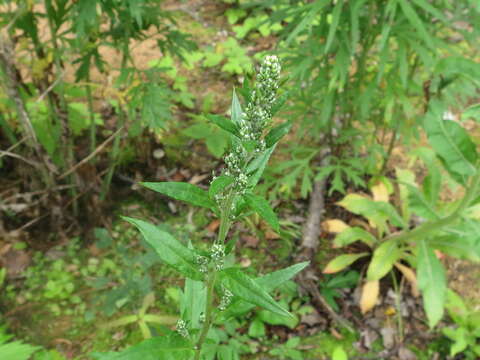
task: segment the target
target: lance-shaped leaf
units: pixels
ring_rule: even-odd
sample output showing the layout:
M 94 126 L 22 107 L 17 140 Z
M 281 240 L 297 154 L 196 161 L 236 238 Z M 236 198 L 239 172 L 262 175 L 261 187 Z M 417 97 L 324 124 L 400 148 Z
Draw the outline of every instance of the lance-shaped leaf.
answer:
M 370 281 L 379 280 L 387 274 L 392 268 L 394 264 L 399 258 L 401 254 L 397 241 L 394 238 L 383 243 L 375 250 L 370 264 L 367 273 L 367 280 Z
M 203 282 L 201 282 L 186 278 L 185 283 L 184 294 L 182 295 L 180 307 L 181 306 L 182 319 L 190 324 L 191 328 L 196 329 L 200 329 L 200 318 L 201 314 L 205 312 L 206 298 L 206 288 Z
M 209 191 L 208 193 L 211 199 L 214 199 L 215 195 L 222 191 L 223 189 L 234 182 L 234 178 L 230 176 L 225 175 L 221 175 L 213 180 L 210 185 Z
M 338 272 L 344 269 L 353 263 L 357 260 L 361 258 L 369 255 L 369 253 L 360 253 L 358 254 L 345 254 L 338 256 L 329 262 L 323 271 L 323 273 L 328 274 L 330 274 Z
M 234 124 L 238 124 L 242 118 L 243 111 L 242 113 L 242 111 L 240 102 L 236 94 L 236 92 L 234 88 L 232 96 L 231 111 L 231 120 Z
M 462 236 L 454 235 L 450 235 L 438 236 L 429 240 L 429 246 L 432 248 L 437 249 L 451 256 L 455 257 L 469 260 L 475 262 L 480 262 L 480 245 L 478 242 L 478 234 L 468 233 Z
M 208 117 L 207 118 L 218 126 L 222 129 L 232 134 L 233 135 L 238 136 L 239 132 L 237 127 L 235 123 L 234 123 L 230 120 L 220 115 L 210 114 L 206 116 Z
M 478 158 L 476 147 L 468 135 L 466 131 L 461 125 L 454 121 L 448 120 L 443 120 L 443 106 L 438 100 L 432 100 L 430 109 L 425 118 L 424 125 L 429 141 L 431 145 L 439 156 L 444 160 L 444 164 L 449 172 L 453 173 L 453 175 L 470 176 L 476 173 L 476 169 L 475 164 Z
M 417 276 L 418 278 L 418 284 L 423 296 L 424 309 L 426 313 L 430 327 L 432 328 L 442 319 L 444 312 L 444 307 L 446 296 L 447 285 L 446 284 L 446 277 L 444 269 L 442 265 L 436 256 L 432 248 L 430 248 L 425 240 L 421 240 L 418 244 L 419 248 Z
M 269 148 L 277 143 L 282 137 L 288 133 L 291 128 L 292 124 L 291 120 L 286 122 L 281 124 L 271 129 L 270 132 L 266 135 L 265 139 L 266 147 Z
M 137 219 L 126 217 L 121 217 L 125 220 L 136 226 L 140 231 L 144 237 L 145 241 L 152 246 L 162 261 L 171 266 L 185 276 L 197 280 L 202 280 L 203 276 L 201 272 L 199 272 L 199 267 L 195 262 L 195 252 L 183 245 L 167 232 L 161 230 L 153 224 Z
M 220 274 L 223 285 L 228 289 L 236 296 L 243 300 L 263 308 L 277 314 L 287 316 L 292 316 L 289 312 L 283 308 L 259 285 L 251 278 L 245 274 L 240 269 L 234 268 L 226 268 Z
M 275 145 L 269 148 L 268 148 L 257 157 L 250 163 L 248 165 L 246 171 L 249 177 L 248 182 L 248 186 L 252 188 L 256 186 L 262 175 L 265 169 L 270 157 L 274 150 L 276 146 Z
M 269 293 L 284 283 L 292 278 L 298 273 L 308 266 L 309 262 L 303 262 L 291 266 L 265 275 L 260 277 L 255 278 L 255 282 L 263 289 L 268 293 Z M 225 312 L 221 313 L 225 318 L 229 318 L 230 316 L 247 313 L 255 307 L 251 303 L 244 301 L 238 298 L 234 298 L 232 303 Z
M 280 228 L 277 216 L 276 215 L 266 200 L 262 197 L 249 193 L 248 193 L 243 196 L 246 202 L 249 207 L 260 215 L 276 232 L 280 232 Z
M 146 340 L 123 351 L 118 353 L 94 353 L 90 355 L 97 360 L 190 360 L 194 357 L 193 343 L 177 334 L 171 334 L 169 335 L 156 337 Z
M 197 206 L 204 207 L 210 209 L 214 209 L 216 206 L 215 202 L 211 200 L 207 192 L 200 188 L 194 185 L 188 183 L 180 182 L 142 182 L 140 184 L 150 189 L 168 196 L 178 200 L 186 202 Z
M 379 280 L 373 281 L 367 281 L 362 288 L 362 292 L 360 300 L 360 308 L 362 313 L 364 314 L 372 309 L 376 304 L 378 300 L 379 290 Z
M 365 230 L 359 227 L 352 227 L 346 229 L 336 236 L 333 242 L 334 247 L 343 247 L 357 241 L 361 241 L 371 247 L 378 241 L 372 234 Z

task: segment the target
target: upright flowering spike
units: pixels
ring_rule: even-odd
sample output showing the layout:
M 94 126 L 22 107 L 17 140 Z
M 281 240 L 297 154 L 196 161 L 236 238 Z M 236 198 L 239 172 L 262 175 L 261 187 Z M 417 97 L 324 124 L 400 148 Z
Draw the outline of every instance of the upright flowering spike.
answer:
M 252 148 L 249 152 L 244 146 L 244 142 L 248 142 L 255 141 L 253 152 L 258 153 L 265 149 L 265 143 L 263 138 L 264 132 L 271 120 L 272 116 L 272 108 L 275 102 L 278 88 L 281 68 L 278 58 L 275 56 L 267 56 L 263 61 L 259 70 L 254 88 L 251 93 L 250 101 L 246 106 L 239 123 L 239 133 L 241 141 L 233 146 L 232 150 L 225 158 L 227 168 L 224 174 L 235 178 L 235 186 L 239 194 L 245 192 L 248 181 L 247 175 L 244 172 L 248 159 L 252 159 L 250 155 Z

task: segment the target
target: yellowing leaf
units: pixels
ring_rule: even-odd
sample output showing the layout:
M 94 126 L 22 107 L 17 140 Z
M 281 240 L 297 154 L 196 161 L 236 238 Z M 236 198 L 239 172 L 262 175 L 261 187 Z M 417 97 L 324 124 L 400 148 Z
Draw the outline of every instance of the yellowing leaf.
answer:
M 322 227 L 326 232 L 333 233 L 340 233 L 349 228 L 349 227 L 346 223 L 341 220 L 337 219 L 329 219 L 331 220 L 327 220 L 322 223 Z
M 380 201 L 389 202 L 389 197 L 388 190 L 387 188 L 383 182 L 379 182 L 372 186 L 371 191 L 372 192 L 374 201 Z
M 378 299 L 379 291 L 379 280 L 373 281 L 368 281 L 363 285 L 361 297 L 360 302 L 360 307 L 362 314 L 364 314 L 372 309 L 376 304 Z
M 363 252 L 365 253 L 353 254 L 344 254 L 337 257 L 329 262 L 323 271 L 323 273 L 328 274 L 335 273 L 344 269 L 360 258 L 364 257 L 369 255 L 369 253 Z
M 395 267 L 402 272 L 402 273 L 411 286 L 412 295 L 416 297 L 420 295 L 419 289 L 418 291 L 418 286 L 416 274 L 412 269 L 404 265 L 399 263 L 394 263 Z

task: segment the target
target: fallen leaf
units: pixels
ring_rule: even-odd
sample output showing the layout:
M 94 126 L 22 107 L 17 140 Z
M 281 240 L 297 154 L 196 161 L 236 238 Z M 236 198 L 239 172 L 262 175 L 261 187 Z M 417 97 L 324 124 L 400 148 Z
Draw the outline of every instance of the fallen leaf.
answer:
M 274 240 L 282 238 L 280 236 L 280 235 L 270 229 L 268 229 L 265 233 L 265 239 L 270 240 Z
M 201 175 L 197 174 L 190 179 L 189 183 L 195 185 L 199 183 L 211 175 L 208 174 L 205 174 Z
M 243 235 L 241 238 L 243 242 L 245 247 L 255 248 L 258 246 L 259 242 L 259 238 L 254 236 L 248 235 Z
M 207 230 L 210 232 L 214 233 L 218 228 L 220 224 L 220 220 L 219 219 L 215 219 L 207 226 Z
M 379 293 L 379 283 L 378 279 L 373 281 L 369 281 L 364 284 L 362 290 L 360 301 L 360 307 L 362 314 L 364 314 L 372 309 L 376 304 L 378 299 Z
M 380 332 L 382 336 L 383 344 L 386 349 L 392 349 L 395 345 L 395 340 L 396 330 L 392 327 L 388 327 L 388 326 L 381 329 L 380 328 Z
M 373 195 L 373 199 L 374 201 L 378 201 L 389 202 L 389 197 L 388 190 L 384 183 L 383 182 L 379 182 L 372 186 L 371 191 Z
M 410 283 L 412 295 L 416 297 L 420 296 L 420 293 L 418 289 L 418 284 L 416 275 L 414 271 L 410 268 L 404 265 L 399 263 L 394 263 L 395 267 L 400 270 L 408 282 Z
M 331 233 L 340 233 L 342 232 L 349 227 L 346 223 L 341 220 L 337 219 L 331 219 L 323 222 L 322 223 L 322 227 L 324 231 Z

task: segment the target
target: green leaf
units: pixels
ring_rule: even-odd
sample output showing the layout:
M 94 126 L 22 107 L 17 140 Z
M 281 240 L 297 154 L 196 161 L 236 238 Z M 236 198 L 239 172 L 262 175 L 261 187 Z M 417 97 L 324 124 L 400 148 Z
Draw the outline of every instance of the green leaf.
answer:
M 339 0 L 335 6 L 333 11 L 332 14 L 332 21 L 329 27 L 329 32 L 328 34 L 326 43 L 324 53 L 327 54 L 331 46 L 335 36 L 335 34 L 337 30 L 340 18 L 342 14 L 343 3 L 344 1 L 343 0 Z
M 148 84 L 145 89 L 145 92 L 143 96 L 142 119 L 152 129 L 164 128 L 166 123 L 171 117 L 170 107 L 171 105 L 167 98 L 168 92 L 165 88 L 155 84 Z
M 228 119 L 220 115 L 210 114 L 206 115 L 206 117 L 211 121 L 222 129 L 236 136 L 239 134 L 238 129 L 235 123 Z
M 323 273 L 328 274 L 330 274 L 338 272 L 344 269 L 353 263 L 360 258 L 368 256 L 370 254 L 363 252 L 365 253 L 353 254 L 345 254 L 338 256 L 329 262 L 325 268 L 324 267 Z
M 395 239 L 391 239 L 386 241 L 379 246 L 374 252 L 372 259 L 367 272 L 367 281 L 374 281 L 379 280 L 387 274 L 392 268 L 394 264 L 399 258 L 401 254 L 397 241 Z
M 121 217 L 125 220 L 136 226 L 140 231 L 144 237 L 145 241 L 153 247 L 162 261 L 171 266 L 185 276 L 197 280 L 203 280 L 203 274 L 198 271 L 199 267 L 195 261 L 195 253 L 183 245 L 168 233 L 159 229 L 157 226 L 141 220 L 127 217 Z
M 410 5 L 409 1 L 405 0 L 397 0 L 403 12 L 411 24 L 418 32 L 425 42 L 431 49 L 435 49 L 435 46 L 431 37 L 421 19 L 416 12 L 414 8 Z
M 189 323 L 192 329 L 199 329 L 201 326 L 200 319 L 201 313 L 205 313 L 206 299 L 206 289 L 203 282 L 197 281 L 187 278 L 185 281 L 185 286 L 184 293 L 181 299 L 181 307 L 182 319 Z
M 275 145 L 269 148 L 268 148 L 262 153 L 258 156 L 250 163 L 248 165 L 246 171 L 249 176 L 248 182 L 248 186 L 252 188 L 256 186 L 262 175 L 265 169 L 270 157 L 274 150 L 276 146 Z
M 357 241 L 361 241 L 371 247 L 378 241 L 372 234 L 365 230 L 361 228 L 357 227 L 351 227 L 346 229 L 336 236 L 333 243 L 335 247 L 343 247 L 348 245 Z
M 422 193 L 422 192 L 413 185 L 408 183 L 400 182 L 408 188 L 409 194 L 409 204 L 410 210 L 417 215 L 423 218 L 430 220 L 436 220 L 441 217 L 436 213 L 434 205 L 429 203 L 429 202 Z
M 276 314 L 272 314 L 271 312 L 264 310 L 260 310 L 258 313 L 258 318 L 262 320 L 262 322 L 272 325 L 282 325 L 287 327 L 291 329 L 293 329 L 298 325 L 299 321 L 298 317 L 296 316 L 285 316 Z
M 417 274 L 418 284 L 423 296 L 424 309 L 426 313 L 429 322 L 429 326 L 432 328 L 442 319 L 444 312 L 444 305 L 446 297 L 446 292 L 447 288 L 445 271 L 441 263 L 436 256 L 433 250 L 430 248 L 425 240 L 419 240 L 418 245 L 419 249 Z
M 309 262 L 303 262 L 291 266 L 265 275 L 261 277 L 257 277 L 254 281 L 263 289 L 264 289 L 268 294 L 292 278 L 298 273 L 308 266 Z M 227 319 L 232 316 L 238 316 L 247 313 L 253 309 L 254 305 L 242 300 L 234 298 L 232 303 L 225 312 L 221 314 Z
M 40 349 L 40 347 L 34 346 L 28 344 L 24 344 L 19 341 L 16 341 L 0 345 L 0 354 L 2 359 L 15 360 L 26 360 L 30 359 L 31 355 Z
M 248 331 L 248 335 L 253 338 L 256 338 L 261 337 L 266 335 L 266 331 L 264 322 L 257 317 L 253 319 L 253 320 L 250 324 Z M 270 311 L 268 314 L 271 315 Z
M 214 209 L 216 206 L 215 202 L 211 200 L 207 192 L 194 185 L 188 183 L 180 182 L 141 182 L 140 184 L 152 190 L 163 194 L 173 198 L 177 200 L 183 201 L 194 205 L 204 207 L 210 209 Z
M 309 262 L 302 262 L 291 266 L 265 275 L 261 277 L 256 278 L 255 281 L 257 284 L 268 292 L 270 292 L 285 282 L 289 280 L 309 265 Z
M 277 216 L 276 215 L 268 203 L 264 198 L 250 193 L 245 193 L 243 197 L 249 207 L 260 215 L 276 232 L 280 232 L 280 228 Z
M 435 249 L 437 249 L 451 256 L 472 261 L 473 262 L 480 262 L 480 243 L 478 240 L 478 234 L 455 235 L 451 234 L 452 235 L 438 236 L 428 240 L 429 246 Z
M 266 147 L 269 148 L 276 144 L 281 138 L 289 132 L 292 126 L 292 122 L 291 121 L 287 121 L 277 126 L 270 130 L 270 132 L 266 135 L 265 139 Z
M 437 100 L 432 100 L 430 109 L 425 118 L 424 123 L 425 129 L 430 143 L 438 155 L 444 162 L 448 171 L 461 176 L 469 176 L 474 175 L 477 171 L 475 165 L 478 158 L 476 147 L 469 137 L 465 129 L 455 121 L 447 120 L 443 120 L 444 106 Z
M 348 358 L 347 354 L 343 348 L 342 346 L 337 346 L 332 353 L 332 360 L 348 360 Z
M 99 360 L 191 360 L 194 355 L 193 345 L 191 342 L 177 334 L 171 334 L 169 335 L 156 337 L 146 340 L 123 351 L 118 353 L 108 353 L 104 354 L 100 353 L 95 353 L 91 354 L 94 359 Z
M 242 110 L 240 102 L 236 94 L 236 92 L 234 88 L 232 96 L 231 111 L 231 120 L 233 124 L 238 124 L 242 118 L 243 111 Z
M 245 301 L 263 308 L 277 314 L 287 316 L 292 316 L 289 312 L 283 308 L 260 286 L 252 279 L 245 274 L 240 269 L 234 268 L 227 268 L 220 272 L 221 279 L 224 286 L 232 292 L 236 296 Z
M 215 196 L 229 185 L 233 183 L 234 182 L 234 178 L 230 176 L 225 175 L 221 175 L 211 182 L 208 194 L 209 194 L 210 198 L 213 200 Z

